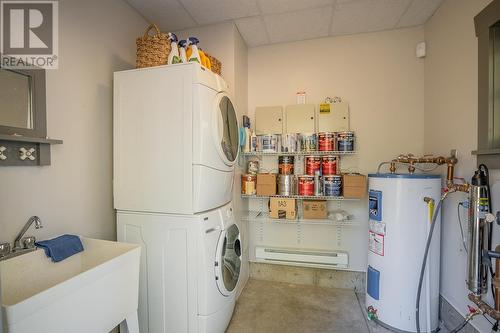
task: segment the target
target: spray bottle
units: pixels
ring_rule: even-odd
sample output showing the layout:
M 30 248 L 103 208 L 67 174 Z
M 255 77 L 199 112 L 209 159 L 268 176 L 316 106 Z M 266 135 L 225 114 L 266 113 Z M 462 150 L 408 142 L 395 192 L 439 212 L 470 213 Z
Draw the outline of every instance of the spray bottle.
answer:
M 189 37 L 188 40 L 188 44 L 191 48 L 191 53 L 188 58 L 188 61 L 191 62 L 197 62 L 201 64 L 203 64 L 202 63 L 198 49 L 197 45 L 199 42 L 199 40 L 195 37 Z
M 168 33 L 168 37 L 171 42 L 171 50 L 168 56 L 167 64 L 176 64 L 181 62 L 180 56 L 179 55 L 179 51 L 177 43 L 178 41 L 177 36 L 173 33 Z
M 180 40 L 178 44 L 179 48 L 179 54 L 181 62 L 186 63 L 188 62 L 187 59 L 186 53 L 187 41 L 185 40 Z

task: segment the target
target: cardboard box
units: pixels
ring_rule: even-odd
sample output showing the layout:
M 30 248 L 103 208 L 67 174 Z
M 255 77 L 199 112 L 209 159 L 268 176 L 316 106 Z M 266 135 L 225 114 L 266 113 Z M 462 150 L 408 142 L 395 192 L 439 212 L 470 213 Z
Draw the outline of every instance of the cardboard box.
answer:
M 359 174 L 343 174 L 343 197 L 353 199 L 361 199 L 365 197 L 367 192 L 366 185 L 366 176 Z
M 327 204 L 325 200 L 304 200 L 302 205 L 303 209 L 303 218 L 306 219 L 326 219 L 328 214 L 327 208 Z
M 257 189 L 256 191 L 257 195 L 265 196 L 276 195 L 277 187 L 277 174 L 269 173 L 271 174 L 257 174 Z
M 296 219 L 297 215 L 296 208 L 296 199 L 278 198 L 270 198 L 270 217 L 276 219 Z

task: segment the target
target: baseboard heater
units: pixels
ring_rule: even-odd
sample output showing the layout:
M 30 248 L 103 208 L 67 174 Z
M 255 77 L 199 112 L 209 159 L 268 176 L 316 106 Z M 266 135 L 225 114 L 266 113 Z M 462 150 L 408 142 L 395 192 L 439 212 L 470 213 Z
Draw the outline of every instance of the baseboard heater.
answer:
M 316 266 L 320 266 L 325 267 L 330 266 L 333 268 L 347 268 L 348 264 L 348 253 L 343 251 L 318 251 L 312 250 L 290 249 L 263 247 L 258 246 L 255 250 L 257 260 L 285 264 L 299 265 Z

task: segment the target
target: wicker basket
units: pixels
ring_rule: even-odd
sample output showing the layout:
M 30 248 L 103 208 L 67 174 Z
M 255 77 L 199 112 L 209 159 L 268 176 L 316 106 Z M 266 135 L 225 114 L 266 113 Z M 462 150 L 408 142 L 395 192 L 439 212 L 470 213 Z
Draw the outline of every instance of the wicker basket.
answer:
M 211 65 L 211 70 L 215 73 L 221 75 L 222 67 L 222 63 L 216 58 L 205 52 L 205 55 L 209 58 Z
M 147 29 L 144 36 L 137 38 L 136 42 L 137 48 L 137 52 L 136 67 L 139 68 L 163 65 L 167 65 L 167 59 L 171 49 L 170 41 L 167 34 L 161 32 L 156 24 L 151 24 Z M 155 31 L 154 35 L 150 35 L 150 31 L 154 29 Z

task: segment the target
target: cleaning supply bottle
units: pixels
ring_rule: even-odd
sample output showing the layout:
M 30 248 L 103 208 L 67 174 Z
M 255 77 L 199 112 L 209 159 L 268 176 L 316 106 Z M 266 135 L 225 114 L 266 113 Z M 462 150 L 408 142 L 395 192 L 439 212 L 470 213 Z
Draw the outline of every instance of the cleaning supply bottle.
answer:
M 205 54 L 201 48 L 199 48 L 198 51 L 200 56 L 201 62 L 201 63 L 204 67 L 208 68 L 206 60 L 207 58 Z
M 173 33 L 168 33 L 168 37 L 171 42 L 171 50 L 168 56 L 167 63 L 168 64 L 176 64 L 181 62 L 180 56 L 179 55 L 179 51 L 177 43 L 178 41 L 177 36 Z
M 200 56 L 197 45 L 199 42 L 199 40 L 195 37 L 189 37 L 188 40 L 188 44 L 191 48 L 191 54 L 188 54 L 188 61 L 191 62 L 197 62 L 201 64 L 202 64 Z
M 179 50 L 179 54 L 181 62 L 186 63 L 187 63 L 187 59 L 186 52 L 187 41 L 186 40 L 182 40 L 178 42 Z

